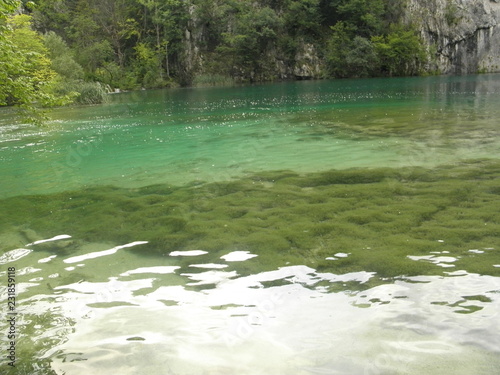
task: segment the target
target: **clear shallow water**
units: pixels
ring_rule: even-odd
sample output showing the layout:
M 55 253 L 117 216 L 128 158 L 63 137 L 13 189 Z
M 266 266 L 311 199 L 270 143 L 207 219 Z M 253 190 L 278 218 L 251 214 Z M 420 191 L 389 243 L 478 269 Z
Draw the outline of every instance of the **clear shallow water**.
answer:
M 301 82 L 233 88 L 170 90 L 115 95 L 109 105 L 56 110 L 53 122 L 41 129 L 11 124 L 5 115 L 0 142 L 1 204 L 0 218 L 2 307 L 5 312 L 7 267 L 16 267 L 18 304 L 17 374 L 106 374 L 113 370 L 122 374 L 469 374 L 495 374 L 500 364 L 500 260 L 499 147 L 500 76 L 483 76 Z M 2 318 L 1 332 L 8 328 Z
M 0 192 L 1 196 L 59 191 L 87 186 L 111 184 L 126 187 L 145 186 L 154 183 L 167 183 L 179 185 L 194 181 L 221 181 L 243 176 L 249 172 L 284 169 L 307 172 L 338 168 L 418 165 L 431 166 L 472 158 L 497 157 L 500 145 L 497 122 L 500 110 L 496 100 L 500 91 L 500 79 L 494 75 L 485 76 L 412 78 L 387 80 L 361 80 L 297 82 L 239 88 L 213 88 L 142 92 L 117 95 L 109 105 L 57 110 L 51 116 L 55 119 L 43 129 L 9 126 L 3 128 L 0 146 L 0 173 L 3 178 Z
M 29 336 L 23 339 L 45 347 L 39 355 L 51 361 L 50 367 L 58 374 L 106 374 L 113 370 L 125 375 L 146 372 L 153 374 L 193 374 L 197 373 L 230 374 L 385 374 L 389 373 L 406 374 L 438 373 L 443 374 L 494 374 L 500 364 L 499 351 L 498 322 L 500 278 L 452 270 L 445 276 L 400 277 L 390 283 L 364 289 L 364 285 L 376 276 L 372 272 L 356 272 L 339 275 L 318 271 L 306 266 L 284 266 L 275 270 L 243 276 L 237 272 L 242 263 L 258 261 L 248 253 L 229 252 L 212 263 L 207 262 L 209 255 L 199 252 L 187 252 L 164 257 L 141 257 L 124 251 L 141 243 L 132 243 L 109 249 L 103 244 L 87 245 L 69 256 L 32 251 L 15 261 L 21 281 L 18 285 L 22 302 L 22 322 L 29 327 Z M 189 258 L 189 266 L 183 266 L 179 258 Z

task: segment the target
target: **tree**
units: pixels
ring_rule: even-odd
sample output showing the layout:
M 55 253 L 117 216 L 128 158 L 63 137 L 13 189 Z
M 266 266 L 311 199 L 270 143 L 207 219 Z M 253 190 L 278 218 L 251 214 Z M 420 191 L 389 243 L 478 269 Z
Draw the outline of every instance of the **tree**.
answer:
M 139 43 L 134 47 L 136 54 L 135 72 L 139 80 L 142 87 L 149 88 L 155 88 L 167 85 L 163 78 L 161 59 L 159 58 L 157 50 L 145 43 Z
M 69 11 L 70 23 L 65 34 L 67 39 L 74 50 L 79 51 L 76 55 L 76 61 L 84 68 L 87 78 L 95 79 L 95 71 L 106 63 L 114 59 L 114 53 L 112 45 L 106 38 L 94 18 L 96 11 L 88 0 L 78 0 L 77 4 L 75 4 L 74 9 Z M 63 12 L 68 11 L 64 8 Z
M 378 72 L 380 62 L 374 46 L 372 42 L 366 38 L 356 36 L 352 42 L 352 46 L 346 55 L 345 61 L 347 68 L 348 76 L 353 77 L 368 77 L 376 75 Z
M 31 121 L 37 122 L 41 120 L 40 113 L 36 108 L 66 104 L 72 99 L 68 96 L 55 94 L 58 74 L 51 68 L 51 62 L 46 48 L 40 35 L 31 29 L 31 17 L 27 15 L 17 15 L 7 18 L 2 30 L 2 36 L 0 40 L 0 105 L 14 105 L 22 109 Z
M 384 73 L 391 76 L 416 75 L 420 73 L 428 59 L 428 57 L 421 41 L 414 30 L 405 28 L 401 25 L 393 26 L 389 34 L 384 36 L 376 36 L 371 38 L 381 62 L 381 68 Z
M 71 21 L 74 16 L 74 11 L 77 6 L 78 0 L 34 0 L 37 1 L 29 6 L 29 13 L 33 18 L 33 24 L 36 30 L 41 33 L 44 34 L 50 31 L 54 31 L 59 35 L 65 35 L 69 32 L 71 32 Z
M 65 79 L 74 80 L 83 79 L 84 75 L 83 68 L 74 60 L 73 52 L 62 38 L 54 32 L 53 31 L 46 33 L 43 37 L 44 44 L 47 49 L 51 62 L 52 69 Z
M 369 37 L 372 35 L 380 33 L 383 25 L 383 21 L 386 9 L 384 4 L 389 0 L 323 0 L 320 5 L 322 16 L 323 14 L 323 23 L 330 27 L 338 22 L 345 22 L 358 36 Z
M 286 9 L 283 16 L 287 32 L 294 36 L 298 36 L 317 37 L 320 33 L 320 23 L 319 0 L 303 0 L 301 1 L 288 1 Z
M 347 24 L 343 21 L 339 21 L 332 28 L 332 33 L 329 40 L 328 40 L 326 56 L 327 70 L 329 76 L 339 78 L 344 78 L 349 76 L 349 71 L 346 60 L 347 53 L 353 48 L 353 46 L 351 35 L 353 30 L 351 25 Z
M 85 82 L 83 68 L 74 60 L 73 52 L 62 38 L 54 32 L 48 32 L 43 37 L 44 44 L 48 51 L 48 56 L 50 57 L 52 69 L 58 74 L 58 79 L 54 89 L 55 93 L 59 95 L 72 97 L 76 103 L 83 104 L 97 104 L 105 101 L 106 95 L 106 91 L 102 85 L 98 82 Z
M 209 52 L 214 52 L 217 47 L 221 44 L 223 40 L 222 35 L 226 30 L 230 22 L 231 14 L 237 11 L 236 8 L 232 7 L 226 0 L 195 0 L 195 18 L 197 21 L 197 25 L 202 31 L 201 47 Z
M 326 75 L 336 77 L 413 74 L 421 69 L 425 58 L 417 51 L 420 40 L 415 44 L 414 36 L 389 29 L 390 24 L 397 24 L 403 16 L 406 2 L 395 0 L 32 0 L 36 5 L 30 8 L 36 30 L 43 34 L 53 31 L 63 39 L 74 52 L 74 60 L 83 68 L 85 81 L 97 81 L 123 89 L 134 89 L 140 87 L 164 87 L 176 82 L 182 85 L 189 85 L 197 75 L 210 75 L 246 81 L 270 80 L 282 75 L 290 75 L 301 51 L 314 51 L 311 61 L 319 61 L 326 69 Z M 81 70 L 69 68 L 71 61 L 65 53 L 66 63 L 52 55 L 52 68 L 64 75 L 74 72 L 80 74 Z M 413 48 L 415 55 L 410 59 L 405 48 Z M 64 64 L 68 67 L 63 74 Z M 16 2 L 9 0 L 5 4 Z
M 182 38 L 182 28 L 185 24 L 187 20 L 187 13 L 184 2 L 177 0 L 138 0 L 138 2 L 146 8 L 149 13 L 149 17 L 154 28 L 156 54 L 161 66 L 161 61 L 165 61 L 165 66 L 167 78 L 170 78 L 170 65 L 169 58 L 170 54 L 179 52 L 177 48 Z M 158 72 L 163 81 L 163 73 L 161 68 Z
M 341 0 L 337 8 L 340 16 L 343 20 L 352 24 L 358 36 L 370 37 L 374 33 L 378 33 L 381 31 L 383 16 L 385 11 L 384 0 Z
M 2 2 L 0 2 L 0 21 L 3 25 L 1 26 L 6 26 L 3 24 L 8 17 L 18 8 L 20 4 L 20 0 L 2 0 Z
M 126 0 L 93 0 L 92 5 L 94 10 L 93 14 L 93 18 L 99 27 L 100 31 L 103 32 L 113 47 L 118 65 L 122 68 L 125 66 L 127 55 L 127 44 L 129 40 L 135 38 L 139 35 L 137 22 L 134 18 L 130 16 L 128 4 Z M 135 44 L 132 41 L 131 45 Z
M 263 73 L 266 67 L 265 54 L 269 46 L 273 44 L 277 39 L 280 26 L 280 20 L 275 11 L 268 7 L 250 10 L 236 14 L 233 26 L 234 32 L 226 32 L 222 34 L 223 40 L 222 44 L 216 50 L 221 54 L 230 70 L 233 75 L 241 75 L 246 79 L 253 81 L 255 77 Z

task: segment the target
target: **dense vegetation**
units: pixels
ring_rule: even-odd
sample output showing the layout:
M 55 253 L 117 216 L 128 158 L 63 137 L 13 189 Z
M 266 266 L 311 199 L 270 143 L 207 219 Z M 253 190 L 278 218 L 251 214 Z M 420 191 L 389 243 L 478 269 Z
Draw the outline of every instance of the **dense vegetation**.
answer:
M 428 256 L 432 254 L 447 254 L 456 258 L 456 269 L 484 275 L 500 275 L 500 269 L 492 266 L 498 259 L 498 254 L 491 248 L 498 248 L 500 228 L 500 212 L 498 208 L 500 165 L 498 161 L 475 160 L 429 170 L 420 167 L 335 170 L 300 175 L 291 171 L 263 172 L 237 180 L 175 187 L 165 184 L 152 185 L 138 189 L 128 189 L 105 186 L 44 195 L 19 196 L 0 200 L 0 234 L 18 233 L 9 237 L 3 236 L 5 248 L 15 248 L 27 243 L 69 232 L 76 239 L 61 243 L 61 251 L 70 252 L 82 245 L 82 241 L 107 244 L 111 247 L 140 239 L 148 242 L 137 249 L 143 253 L 167 255 L 172 251 L 199 249 L 208 250 L 207 263 L 214 262 L 229 249 L 247 250 L 259 255 L 252 264 L 238 265 L 238 274 L 252 274 L 281 267 L 285 264 L 301 264 L 336 274 L 365 271 L 376 272 L 379 278 L 431 274 L 435 275 L 447 271 L 432 262 L 413 261 L 409 256 Z M 327 259 L 339 252 L 350 253 L 349 257 L 333 260 Z M 469 249 L 490 249 L 479 256 Z M 186 259 L 184 266 L 192 265 L 192 259 Z M 35 247 L 43 251 L 46 242 Z
M 89 104 L 103 99 L 104 88 L 127 89 L 165 87 L 173 85 L 211 84 L 297 78 L 387 76 L 420 74 L 429 57 L 414 29 L 400 22 L 405 2 L 394 0 L 95 0 L 42 0 L 26 1 L 4 0 L 0 8 L 0 63 L 3 67 L 0 73 L 0 105 L 12 104 L 28 106 L 35 102 L 44 105 L 60 104 L 74 100 Z M 293 73 L 304 64 L 312 66 L 313 74 Z

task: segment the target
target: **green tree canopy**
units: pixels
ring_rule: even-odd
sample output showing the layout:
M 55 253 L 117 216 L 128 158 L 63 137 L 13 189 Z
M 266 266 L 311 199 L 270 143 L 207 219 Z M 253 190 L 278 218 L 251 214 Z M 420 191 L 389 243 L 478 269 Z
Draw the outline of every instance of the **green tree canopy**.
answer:
M 415 75 L 420 74 L 428 58 L 427 54 L 419 38 L 414 30 L 405 28 L 400 26 L 395 26 L 387 35 L 381 36 L 374 36 L 372 40 L 378 55 L 381 61 L 381 67 L 382 71 L 391 76 Z
M 35 122 L 36 108 L 65 104 L 70 101 L 70 97 L 57 95 L 55 89 L 57 85 L 58 75 L 52 68 L 49 53 L 43 42 L 42 37 L 31 28 L 31 16 L 21 14 L 7 18 L 0 42 L 0 105 L 15 105 L 26 111 L 27 115 Z
M 0 64 L 4 65 L 0 73 L 0 103 L 22 105 L 29 103 L 47 104 L 75 91 L 80 92 L 79 86 L 91 89 L 93 83 L 97 82 L 91 102 L 101 96 L 105 87 L 125 89 L 164 87 L 172 84 L 189 85 L 203 75 L 217 77 L 222 81 L 260 81 L 293 76 L 298 66 L 315 64 L 308 70 L 323 73 L 325 77 L 358 77 L 417 74 L 424 68 L 427 56 L 420 37 L 401 24 L 406 2 L 395 0 L 37 0 L 28 1 L 3 0 L 0 4 Z M 24 18 L 11 22 L 14 11 Z

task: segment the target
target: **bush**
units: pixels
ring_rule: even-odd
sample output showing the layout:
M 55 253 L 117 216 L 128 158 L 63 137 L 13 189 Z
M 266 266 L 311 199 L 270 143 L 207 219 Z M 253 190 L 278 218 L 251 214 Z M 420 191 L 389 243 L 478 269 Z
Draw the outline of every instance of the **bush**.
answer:
M 55 71 L 62 77 L 73 80 L 82 79 L 84 75 L 83 68 L 74 59 L 72 52 L 64 40 L 60 36 L 53 32 L 48 32 L 43 37 L 44 46 L 48 49 L 51 62 L 51 68 Z
M 381 67 L 383 72 L 390 76 L 418 75 L 423 69 L 424 64 L 428 61 L 428 56 L 423 46 L 422 42 L 414 30 L 406 29 L 401 26 L 395 26 L 389 34 L 385 36 L 381 36 L 371 37 L 376 51 L 381 61 Z
M 98 104 L 103 103 L 106 99 L 107 91 L 101 83 L 97 82 L 87 82 L 83 81 L 84 72 L 82 67 L 74 59 L 71 50 L 63 39 L 58 35 L 53 32 L 49 32 L 44 35 L 43 40 L 44 44 L 48 50 L 50 55 L 52 69 L 58 73 L 61 78 L 55 86 L 55 91 L 59 94 L 70 98 L 75 102 L 79 104 Z
M 349 77 L 348 67 L 346 61 L 346 56 L 348 52 L 352 47 L 351 35 L 353 31 L 351 26 L 346 24 L 345 22 L 339 21 L 331 28 L 333 32 L 328 41 L 326 57 L 327 69 L 328 75 L 332 77 L 340 78 Z
M 193 81 L 193 86 L 228 86 L 236 84 L 233 78 L 225 75 L 219 74 L 202 74 L 195 77 Z
M 102 83 L 96 82 L 84 82 L 82 81 L 77 84 L 76 88 L 79 95 L 75 100 L 78 104 L 99 104 L 107 101 L 107 91 Z
M 459 22 L 461 18 L 460 14 L 460 10 L 458 6 L 450 0 L 447 0 L 447 3 L 446 3 L 444 16 L 448 26 L 456 26 Z
M 368 39 L 358 36 L 356 36 L 353 41 L 353 47 L 348 52 L 346 56 L 346 62 L 349 74 L 352 77 L 368 77 L 373 75 L 379 65 L 379 59 L 377 55 L 373 44 Z
M 73 81 L 60 82 L 58 89 L 59 93 L 63 95 L 68 95 L 72 96 L 75 103 L 80 104 L 100 104 L 106 102 L 108 97 L 109 88 L 99 82 L 87 82 L 80 80 L 71 80 Z

